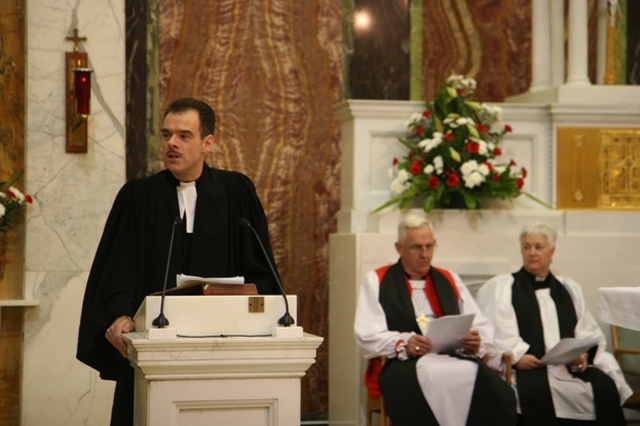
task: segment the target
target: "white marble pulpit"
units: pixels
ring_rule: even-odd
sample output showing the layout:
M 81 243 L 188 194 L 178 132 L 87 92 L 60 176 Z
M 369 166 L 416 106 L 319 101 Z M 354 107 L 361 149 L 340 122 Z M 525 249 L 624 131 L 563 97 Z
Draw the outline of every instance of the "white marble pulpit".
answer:
M 281 296 L 269 295 L 235 295 L 231 296 L 166 296 L 163 312 L 169 321 L 169 327 L 160 329 L 153 326 L 151 321 L 161 312 L 161 296 L 147 296 L 134 318 L 137 331 L 124 336 L 128 346 L 129 360 L 135 371 L 135 398 L 134 417 L 136 426 L 205 426 L 215 425 L 300 426 L 301 378 L 315 361 L 316 351 L 324 339 L 304 332 L 300 326 L 284 327 L 278 325 L 278 320 L 286 311 L 285 299 Z M 287 295 L 288 305 L 294 318 L 297 308 L 295 295 Z
M 300 426 L 300 415 L 301 379 L 307 370 L 315 361 L 316 351 L 324 339 L 307 333 L 299 338 L 255 337 L 178 338 L 163 340 L 150 340 L 145 334 L 134 332 L 125 336 L 129 349 L 129 359 L 135 371 L 135 426 L 172 426 L 176 425 L 207 426 L 213 425 Z

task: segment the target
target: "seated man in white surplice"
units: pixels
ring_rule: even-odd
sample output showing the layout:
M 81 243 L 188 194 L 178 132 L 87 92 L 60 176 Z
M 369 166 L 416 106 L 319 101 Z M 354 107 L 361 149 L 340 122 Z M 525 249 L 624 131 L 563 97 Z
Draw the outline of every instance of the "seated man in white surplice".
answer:
M 513 390 L 479 358 L 487 353 L 493 336 L 493 327 L 480 311 L 470 293 L 455 273 L 430 266 L 436 244 L 433 228 L 426 218 L 419 216 L 408 216 L 399 225 L 396 249 L 400 257 L 398 263 L 368 272 L 363 279 L 357 304 L 354 329 L 357 342 L 363 355 L 370 360 L 366 380 L 370 392 L 375 392 L 377 383 L 393 426 L 438 425 L 454 426 L 471 425 L 511 425 L 516 423 L 516 402 Z M 465 336 L 459 349 L 447 354 L 432 353 L 432 341 L 424 335 L 421 325 L 428 326 L 429 318 L 470 313 L 475 314 L 471 331 Z M 381 356 L 388 358 L 380 370 L 375 362 Z
M 526 426 L 570 424 L 624 425 L 625 421 L 620 406 L 631 393 L 613 356 L 605 350 L 605 338 L 597 323 L 587 309 L 580 285 L 569 278 L 553 275 L 550 270 L 557 234 L 553 228 L 543 223 L 534 223 L 524 227 L 520 235 L 520 244 L 523 266 L 517 273 L 500 275 L 489 280 L 479 291 L 476 297 L 479 306 L 495 325 L 497 346 L 512 353 L 515 372 L 512 382 L 517 389 L 519 404 L 519 424 Z M 542 365 L 541 358 L 563 338 L 568 337 L 598 342 L 595 346 L 566 364 Z

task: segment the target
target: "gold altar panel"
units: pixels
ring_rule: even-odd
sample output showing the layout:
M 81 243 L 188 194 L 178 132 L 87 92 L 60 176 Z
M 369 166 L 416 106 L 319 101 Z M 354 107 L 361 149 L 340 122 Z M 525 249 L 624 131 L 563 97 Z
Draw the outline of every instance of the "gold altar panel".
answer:
M 557 132 L 558 140 L 557 160 L 558 172 L 557 192 L 558 196 L 558 209 L 640 209 L 640 129 L 620 128 L 595 128 L 559 127 Z
M 599 179 L 600 189 L 598 202 L 599 208 L 640 209 L 640 129 L 635 130 L 603 130 L 600 134 L 600 143 L 599 162 L 600 174 Z

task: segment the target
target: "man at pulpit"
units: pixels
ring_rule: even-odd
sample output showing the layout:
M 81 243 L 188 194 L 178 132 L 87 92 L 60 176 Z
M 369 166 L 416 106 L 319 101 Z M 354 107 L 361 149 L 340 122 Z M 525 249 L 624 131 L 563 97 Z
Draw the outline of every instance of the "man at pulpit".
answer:
M 471 425 L 516 425 L 516 402 L 514 392 L 496 372 L 500 365 L 500 355 L 492 345 L 493 327 L 480 311 L 470 293 L 457 274 L 431 265 L 436 245 L 434 231 L 427 219 L 421 216 L 409 215 L 399 223 L 397 241 L 394 246 L 399 255 L 398 263 L 367 272 L 361 283 L 355 317 L 354 331 L 357 342 L 364 357 L 370 360 L 365 380 L 369 391 L 375 392 L 378 385 L 393 426 L 438 425 L 456 426 Z M 445 353 L 433 353 L 431 339 L 425 335 L 430 321 L 441 316 L 475 314 L 471 330 L 464 336 L 459 349 Z M 375 364 L 379 357 L 387 358 L 380 371 Z M 486 364 L 481 360 L 483 356 L 489 360 Z
M 127 358 L 127 346 L 121 335 L 134 331 L 133 316 L 147 295 L 162 290 L 166 278 L 168 288 L 176 286 L 176 275 L 180 273 L 205 277 L 243 276 L 246 282 L 255 283 L 260 294 L 278 294 L 277 281 L 255 235 L 245 226 L 241 226 L 241 219 L 246 219 L 259 235 L 272 264 L 274 264 L 269 238 L 266 217 L 252 181 L 242 173 L 211 168 L 205 162 L 205 155 L 210 152 L 214 140 L 215 114 L 209 105 L 199 100 L 186 98 L 173 101 L 165 112 L 161 132 L 161 152 L 166 169 L 152 176 L 130 181 L 124 185 L 116 197 L 106 223 L 87 282 L 82 308 L 76 358 L 99 371 L 101 379 L 117 381 L 112 411 L 111 425 L 124 426 L 133 424 L 134 377 Z
M 625 425 L 621 404 L 632 394 L 614 357 L 607 352 L 604 334 L 587 308 L 580 284 L 569 278 L 554 275 L 550 270 L 558 232 L 552 227 L 543 223 L 532 223 L 524 227 L 519 236 L 523 267 L 515 273 L 496 276 L 483 285 L 476 296 L 479 306 L 495 326 L 496 334 L 495 343 L 503 350 L 510 352 L 514 368 L 513 384 L 517 390 L 519 405 L 519 425 Z M 576 356 L 569 350 L 566 361 L 559 357 L 558 362 L 545 363 L 542 357 L 564 338 L 573 338 L 585 341 L 584 352 Z M 576 350 L 583 351 L 579 344 Z

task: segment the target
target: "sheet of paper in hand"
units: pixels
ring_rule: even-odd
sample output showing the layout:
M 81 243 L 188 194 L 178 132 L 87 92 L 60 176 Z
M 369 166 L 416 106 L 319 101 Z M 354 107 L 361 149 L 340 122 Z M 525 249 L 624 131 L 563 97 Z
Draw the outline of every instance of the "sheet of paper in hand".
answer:
M 565 364 L 570 362 L 582 354 L 587 352 L 589 349 L 598 344 L 598 337 L 583 339 L 573 338 L 563 338 L 552 348 L 544 355 L 541 361 L 544 365 L 561 364 Z
M 426 335 L 432 342 L 432 346 L 431 353 L 441 353 L 453 351 L 461 347 L 463 337 L 468 334 L 471 328 L 475 315 L 474 313 L 463 315 L 449 315 L 434 319 L 429 323 Z

